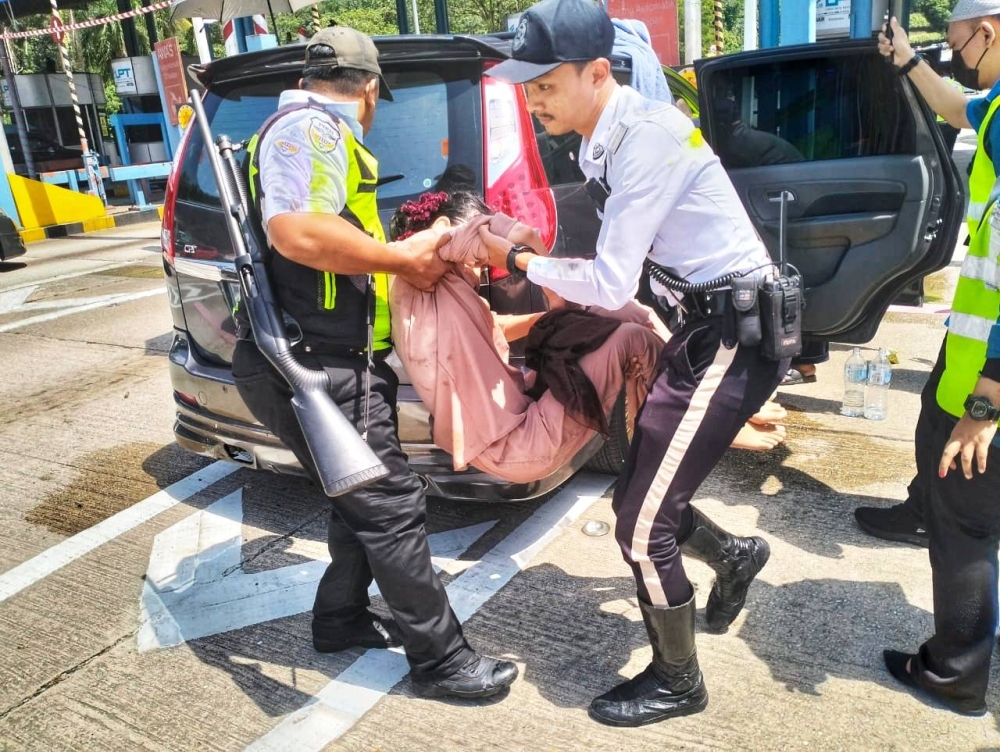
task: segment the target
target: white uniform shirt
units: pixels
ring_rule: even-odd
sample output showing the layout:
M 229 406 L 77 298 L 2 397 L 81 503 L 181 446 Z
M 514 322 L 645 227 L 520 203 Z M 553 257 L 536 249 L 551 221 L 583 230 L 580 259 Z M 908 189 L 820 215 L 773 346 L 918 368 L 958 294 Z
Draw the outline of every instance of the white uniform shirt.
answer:
M 732 272 L 744 272 L 770 265 L 769 256 L 722 165 L 690 119 L 673 106 L 647 99 L 630 88 L 616 85 L 591 138 L 582 140 L 580 165 L 587 178 L 605 177 L 605 168 L 618 122 L 629 112 L 634 120 L 608 166 L 606 178 L 612 192 L 606 203 L 594 260 L 537 257 L 529 261 L 527 278 L 574 302 L 617 310 L 637 294 L 645 256 L 692 283 L 705 282 Z M 665 293 L 654 281 L 653 292 Z
M 347 201 L 348 154 L 343 135 L 330 118 L 313 108 L 305 108 L 282 115 L 268 130 L 259 146 L 260 177 L 263 194 L 261 205 L 264 229 L 271 218 L 280 214 L 298 212 L 340 214 Z M 358 142 L 362 142 L 363 131 L 357 120 L 357 104 L 337 102 L 314 92 L 295 89 L 282 92 L 278 108 L 313 103 L 339 117 L 345 127 L 349 127 Z

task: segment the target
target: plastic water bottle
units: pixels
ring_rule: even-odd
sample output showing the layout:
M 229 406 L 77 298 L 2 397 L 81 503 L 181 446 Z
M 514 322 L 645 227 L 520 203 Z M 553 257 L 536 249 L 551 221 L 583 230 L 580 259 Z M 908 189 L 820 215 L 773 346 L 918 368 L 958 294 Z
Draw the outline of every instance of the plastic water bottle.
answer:
M 883 420 L 887 417 L 888 405 L 888 394 L 892 377 L 892 367 L 889 361 L 887 351 L 880 348 L 877 360 L 870 364 L 868 370 L 867 388 L 865 393 L 864 412 L 865 418 L 872 420 Z
M 845 364 L 844 375 L 844 396 L 840 414 L 850 417 L 859 417 L 865 415 L 865 389 L 868 372 L 868 364 L 862 356 L 859 348 L 855 347 L 852 354 Z

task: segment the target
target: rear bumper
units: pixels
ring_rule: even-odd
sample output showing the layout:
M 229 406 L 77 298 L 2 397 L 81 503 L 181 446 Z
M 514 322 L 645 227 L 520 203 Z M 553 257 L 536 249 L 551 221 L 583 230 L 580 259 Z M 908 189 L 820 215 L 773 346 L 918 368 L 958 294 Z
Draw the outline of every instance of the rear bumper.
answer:
M 272 434 L 252 418 L 240 399 L 227 368 L 201 363 L 188 345 L 185 334 L 178 332 L 170 352 L 170 372 L 176 411 L 174 434 L 179 445 L 188 451 L 218 460 L 230 461 L 250 468 L 301 476 L 305 473 L 294 455 Z M 493 502 L 529 500 L 553 491 L 571 477 L 601 446 L 600 437 L 596 438 L 568 464 L 544 479 L 530 483 L 510 483 L 474 469 L 458 472 L 454 471 L 451 456 L 431 443 L 404 442 L 402 446 L 409 458 L 410 466 L 423 482 L 428 494 L 455 500 Z M 416 421 L 423 404 L 400 402 L 401 423 Z

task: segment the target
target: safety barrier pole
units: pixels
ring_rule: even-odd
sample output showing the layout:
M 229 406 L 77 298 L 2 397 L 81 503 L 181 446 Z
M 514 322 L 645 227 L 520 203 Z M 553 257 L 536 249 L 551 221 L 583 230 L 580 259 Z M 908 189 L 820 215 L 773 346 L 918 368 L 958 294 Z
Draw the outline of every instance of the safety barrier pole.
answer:
M 83 153 L 83 160 L 87 175 L 90 192 L 97 197 L 106 205 L 106 199 L 104 187 L 98 169 L 98 162 L 97 155 L 91 152 L 85 129 L 71 64 L 65 42 L 65 34 L 58 30 L 62 24 L 56 0 L 50 0 L 52 15 L 53 36 L 58 45 L 63 69 L 66 74 L 80 142 Z

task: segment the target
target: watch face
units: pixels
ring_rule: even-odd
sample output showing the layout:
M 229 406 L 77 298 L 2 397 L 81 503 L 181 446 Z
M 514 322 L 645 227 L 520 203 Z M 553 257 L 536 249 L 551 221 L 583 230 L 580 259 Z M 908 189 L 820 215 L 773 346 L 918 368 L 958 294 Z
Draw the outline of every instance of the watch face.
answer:
M 973 418 L 977 420 L 981 420 L 986 418 L 988 413 L 988 409 L 987 405 L 980 401 L 976 401 L 971 404 L 970 415 Z

